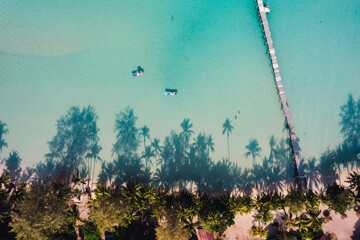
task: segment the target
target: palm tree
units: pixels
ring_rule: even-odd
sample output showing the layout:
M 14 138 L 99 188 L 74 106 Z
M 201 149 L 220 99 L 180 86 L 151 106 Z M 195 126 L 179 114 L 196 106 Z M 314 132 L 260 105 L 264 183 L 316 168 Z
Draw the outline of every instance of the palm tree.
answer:
M 359 199 L 360 191 L 360 175 L 358 173 L 354 172 L 353 173 L 349 173 L 351 174 L 347 177 L 346 183 L 350 184 L 349 185 L 349 189 L 353 192 L 353 195 Z
M 260 157 L 261 147 L 259 147 L 258 141 L 254 138 L 252 139 L 251 139 L 249 143 L 246 147 L 246 148 L 248 151 L 243 155 L 247 158 L 251 155 L 253 159 L 253 165 L 255 165 L 255 160 L 256 156 L 258 156 Z
M 92 175 L 92 185 L 90 186 L 93 186 L 94 174 L 95 168 L 95 164 L 97 161 L 101 161 L 103 160 L 99 157 L 99 153 L 102 149 L 102 147 L 97 144 L 94 145 L 90 147 L 90 152 L 85 156 L 91 160 L 93 160 Z M 90 164 L 91 166 L 91 163 Z
M 308 213 L 313 212 L 313 213 L 319 210 L 319 209 L 321 202 L 321 194 L 323 193 L 320 194 L 317 192 L 310 189 L 308 189 L 305 194 L 305 206 L 306 210 Z
M 186 150 L 188 143 L 191 136 L 194 132 L 191 128 L 193 127 L 192 123 L 190 123 L 190 119 L 186 119 L 188 118 L 184 119 L 182 123 L 180 124 L 182 129 L 182 132 L 179 134 L 182 135 L 184 137 L 185 147 Z
M 273 214 L 271 214 L 271 208 L 270 201 L 266 201 L 268 196 L 269 195 L 262 194 L 258 194 L 255 200 L 255 215 L 253 215 L 254 219 L 254 221 L 258 221 L 260 226 L 263 226 L 270 222 L 273 218 Z
M 206 138 L 207 152 L 208 150 L 207 154 L 209 155 L 209 154 L 210 149 L 212 153 L 213 152 L 215 151 L 214 147 L 214 143 L 213 140 L 212 135 L 210 135 Z
M 287 213 L 284 207 L 283 209 L 283 213 L 281 217 L 282 222 L 287 226 L 285 227 L 292 229 L 294 225 L 296 220 L 295 219 L 294 217 L 293 219 L 293 214 L 290 210 L 289 208 Z
M 309 211 L 308 213 L 309 219 L 311 224 L 310 229 L 314 231 L 318 231 L 322 229 L 322 225 L 325 223 L 325 217 L 321 217 L 320 214 L 321 214 L 321 210 L 318 210 L 314 211 Z
M 1 121 L 0 122 L 0 153 L 1 153 L 3 148 L 8 146 L 7 142 L 5 141 L 4 136 L 5 135 L 8 133 L 8 129 L 6 127 L 7 125 Z
M 230 157 L 229 142 L 229 136 L 233 128 L 232 124 L 231 126 L 231 121 L 227 118 L 224 123 L 223 126 L 223 131 L 222 133 L 224 136 L 225 132 L 227 134 L 227 138 L 228 152 L 228 158 L 230 161 Z
M 292 187 L 288 189 L 288 192 L 285 198 L 286 203 L 286 207 L 289 207 L 289 210 L 296 215 L 302 212 L 305 208 L 306 207 L 305 202 L 306 202 L 305 191 L 302 189 L 296 188 L 292 188 Z
M 145 124 L 144 127 L 143 126 L 140 130 L 140 136 L 144 137 L 143 138 L 144 144 L 144 150 L 146 146 L 146 139 L 149 139 L 150 141 L 150 136 L 149 134 L 150 130 Z

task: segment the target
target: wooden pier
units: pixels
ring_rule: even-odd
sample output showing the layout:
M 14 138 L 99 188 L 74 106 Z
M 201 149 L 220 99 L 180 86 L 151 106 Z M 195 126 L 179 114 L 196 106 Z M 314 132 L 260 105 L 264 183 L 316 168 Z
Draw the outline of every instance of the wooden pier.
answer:
M 267 6 L 264 6 L 263 0 L 256 0 L 262 26 L 263 26 L 263 31 L 265 35 L 266 41 L 271 59 L 272 63 L 272 66 L 278 90 L 279 95 L 286 120 L 289 129 L 289 133 L 291 141 L 291 145 L 293 152 L 298 173 L 298 177 L 305 180 L 306 176 L 303 171 L 297 138 L 295 132 L 294 126 L 289 107 L 288 107 L 282 83 L 280 74 L 279 67 L 270 31 L 268 21 L 266 15 L 270 10 Z

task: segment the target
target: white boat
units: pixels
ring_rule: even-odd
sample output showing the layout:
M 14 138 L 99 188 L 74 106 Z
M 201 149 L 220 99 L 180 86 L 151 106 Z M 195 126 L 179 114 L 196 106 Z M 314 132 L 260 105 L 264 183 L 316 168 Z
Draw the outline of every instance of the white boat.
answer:
M 167 89 L 169 88 L 165 89 L 165 94 L 164 92 L 165 96 L 176 96 L 177 94 L 177 89 Z

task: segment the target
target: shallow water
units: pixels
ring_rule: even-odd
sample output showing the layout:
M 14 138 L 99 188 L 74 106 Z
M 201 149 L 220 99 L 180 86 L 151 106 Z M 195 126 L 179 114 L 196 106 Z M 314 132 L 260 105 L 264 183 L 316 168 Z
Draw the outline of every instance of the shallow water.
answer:
M 129 105 L 138 117 L 137 126 L 141 127 L 145 124 L 149 127 L 151 138 L 158 137 L 163 141 L 171 130 L 180 131 L 180 124 L 184 118 L 190 118 L 196 135 L 201 132 L 213 135 L 215 146 L 214 159 L 219 160 L 227 156 L 226 136 L 222 134 L 222 125 L 226 118 L 230 119 L 234 128 L 230 137 L 231 160 L 242 166 L 251 166 L 251 158 L 244 159 L 245 147 L 251 138 L 256 138 L 263 150 L 261 156 L 268 155 L 269 135 L 274 134 L 278 139 L 287 135 L 282 132 L 284 119 L 271 70 L 270 63 L 253 1 L 198 1 L 133 1 L 129 2 L 115 1 L 102 4 L 86 1 L 69 1 L 25 3 L 21 1 L 4 1 L 0 8 L 1 21 L 0 26 L 0 119 L 8 125 L 9 133 L 6 137 L 9 147 L 0 156 L 7 155 L 8 150 L 18 150 L 25 166 L 30 166 L 44 159 L 44 154 L 48 152 L 47 142 L 56 134 L 55 122 L 73 105 L 85 106 L 91 104 L 99 116 L 101 158 L 110 161 L 112 145 L 115 141 L 114 126 L 115 115 Z M 339 1 L 324 2 L 318 1 L 269 1 L 271 12 L 268 16 L 286 95 L 293 117 L 303 156 L 318 156 L 329 146 L 334 146 L 343 140 L 338 125 L 340 108 L 351 92 L 357 100 L 360 90 L 360 78 L 358 74 L 360 44 L 360 1 Z M 130 74 L 139 64 L 145 69 L 144 76 L 131 79 Z M 177 97 L 164 97 L 164 88 L 177 88 L 179 92 Z M 233 117 L 239 109 L 241 113 L 237 120 Z

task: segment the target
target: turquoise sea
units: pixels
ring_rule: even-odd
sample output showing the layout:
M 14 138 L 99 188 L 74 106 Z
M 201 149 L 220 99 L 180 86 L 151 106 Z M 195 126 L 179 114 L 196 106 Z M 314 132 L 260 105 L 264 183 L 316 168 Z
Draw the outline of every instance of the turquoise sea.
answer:
M 9 146 L 1 155 L 1 159 L 12 150 L 18 150 L 25 166 L 31 166 L 43 159 L 48 150 L 47 142 L 56 134 L 56 121 L 73 105 L 83 106 L 92 105 L 99 116 L 101 158 L 111 160 L 111 148 L 115 141 L 114 126 L 115 115 L 128 106 L 134 109 L 138 127 L 149 126 L 151 138 L 158 137 L 162 141 L 173 130 L 180 132 L 180 124 L 184 118 L 190 118 L 196 134 L 204 132 L 213 136 L 215 145 L 214 159 L 219 160 L 227 156 L 226 136 L 222 134 L 222 125 L 226 118 L 230 119 L 234 128 L 230 136 L 231 161 L 241 166 L 250 166 L 252 160 L 244 158 L 245 148 L 251 138 L 257 139 L 264 155 L 268 155 L 269 135 L 274 134 L 278 139 L 287 136 L 283 131 L 284 120 L 260 24 L 254 2 L 250 0 L 224 1 L 215 0 L 131 1 L 34 1 L 0 0 L 0 120 L 6 123 L 10 133 L 6 137 Z M 302 1 L 268 0 L 272 12 L 267 14 L 282 76 L 284 88 L 304 157 L 318 156 L 329 147 L 333 147 L 342 141 L 339 123 L 340 106 L 346 102 L 348 93 L 352 93 L 357 100 L 360 95 L 360 0 Z M 130 74 L 139 64 L 144 68 L 144 76 L 131 79 Z M 178 88 L 178 97 L 164 96 L 164 88 Z M 238 119 L 233 116 L 240 112 Z

